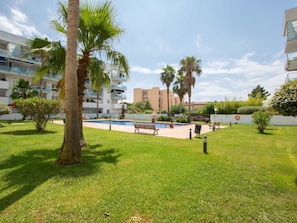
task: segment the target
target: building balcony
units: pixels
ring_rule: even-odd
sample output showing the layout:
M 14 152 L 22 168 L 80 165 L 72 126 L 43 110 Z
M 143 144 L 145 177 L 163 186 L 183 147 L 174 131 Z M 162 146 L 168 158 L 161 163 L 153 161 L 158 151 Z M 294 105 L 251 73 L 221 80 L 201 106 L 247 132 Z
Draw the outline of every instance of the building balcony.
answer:
M 85 91 L 84 94 L 85 97 L 96 98 L 97 98 L 97 93 L 93 91 Z M 103 97 L 103 93 L 99 93 L 99 98 L 102 98 Z
M 86 108 L 97 108 L 97 103 L 95 102 L 83 102 L 83 107 Z M 100 107 L 100 102 L 99 105 Z
M 285 80 L 285 83 L 292 81 L 293 81 L 297 80 L 297 72 L 291 72 L 293 73 L 288 73 Z
M 116 110 L 122 109 L 123 104 L 111 104 L 111 109 L 118 109 Z M 125 107 L 125 106 L 124 105 L 124 107 Z
M 0 97 L 0 102 L 8 105 L 9 103 L 9 97 Z
M 43 87 L 42 90 L 43 93 L 51 93 L 52 89 L 51 87 Z M 38 91 L 39 93 L 40 89 L 40 86 L 32 86 L 32 90 Z
M 297 71 L 297 60 L 288 60 L 286 64 L 286 71 Z
M 111 99 L 125 100 L 127 99 L 127 96 L 122 94 L 112 94 L 111 97 Z
M 127 80 L 127 78 L 125 74 L 116 73 L 112 73 L 111 75 L 111 79 L 114 81 L 122 82 L 126 82 Z
M 41 59 L 39 58 L 27 56 L 18 56 L 11 54 L 8 50 L 0 49 L 0 56 L 2 61 L 4 62 L 8 62 L 9 60 L 23 62 L 33 64 L 37 64 L 41 65 Z
M 0 89 L 4 89 L 7 90 L 9 89 L 9 82 L 1 80 L 0 83 Z
M 288 40 L 287 41 L 285 47 L 285 53 L 290 53 L 297 52 L 297 36 L 296 39 Z
M 121 86 L 115 85 L 111 85 L 111 93 L 114 89 L 114 91 L 119 91 L 123 92 L 127 90 L 127 86 Z

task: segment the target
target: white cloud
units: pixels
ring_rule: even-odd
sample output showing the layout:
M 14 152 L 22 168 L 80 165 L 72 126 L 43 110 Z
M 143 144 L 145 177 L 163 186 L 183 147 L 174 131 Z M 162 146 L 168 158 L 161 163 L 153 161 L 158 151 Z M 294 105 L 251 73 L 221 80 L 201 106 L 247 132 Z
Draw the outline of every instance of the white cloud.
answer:
M 2 30 L 18 35 L 23 36 L 23 35 L 31 37 L 36 35 L 40 36 L 40 34 L 36 29 L 34 26 L 30 25 L 30 23 L 27 16 L 19 10 L 15 8 L 10 8 L 11 18 L 7 17 L 3 15 L 0 15 Z

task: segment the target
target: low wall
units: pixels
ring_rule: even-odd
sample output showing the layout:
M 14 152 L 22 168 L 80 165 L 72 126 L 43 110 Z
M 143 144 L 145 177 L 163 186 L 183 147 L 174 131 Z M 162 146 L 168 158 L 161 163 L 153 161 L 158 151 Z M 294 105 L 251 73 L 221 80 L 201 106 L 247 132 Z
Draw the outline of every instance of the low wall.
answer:
M 230 115 L 218 114 L 212 114 L 210 118 L 211 118 L 211 122 L 220 121 L 218 122 L 229 124 L 229 123 L 233 124 L 237 123 L 238 124 L 254 124 L 252 121 L 252 115 L 246 115 L 234 114 Z M 287 116 L 277 115 L 273 115 L 270 122 L 270 125 L 282 125 L 293 126 L 297 125 L 297 117 Z

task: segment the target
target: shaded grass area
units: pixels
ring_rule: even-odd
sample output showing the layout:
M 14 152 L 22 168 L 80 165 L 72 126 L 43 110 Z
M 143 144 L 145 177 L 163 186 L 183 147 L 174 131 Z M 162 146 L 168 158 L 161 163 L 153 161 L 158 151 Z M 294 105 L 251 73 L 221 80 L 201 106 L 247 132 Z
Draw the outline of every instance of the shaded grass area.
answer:
M 1 123 L 6 127 L 0 128 L 0 222 L 297 222 L 297 148 L 296 127 L 273 126 L 268 128 L 265 134 L 259 134 L 254 125 L 236 125 L 207 134 L 208 142 L 208 154 L 203 153 L 203 138 L 179 139 L 96 129 L 85 128 L 84 133 L 89 146 L 83 149 L 82 163 L 74 166 L 60 166 L 55 164 L 63 138 L 63 126 L 49 123 L 45 133 L 37 133 L 31 123 L 25 122 L 25 124 L 16 125 Z

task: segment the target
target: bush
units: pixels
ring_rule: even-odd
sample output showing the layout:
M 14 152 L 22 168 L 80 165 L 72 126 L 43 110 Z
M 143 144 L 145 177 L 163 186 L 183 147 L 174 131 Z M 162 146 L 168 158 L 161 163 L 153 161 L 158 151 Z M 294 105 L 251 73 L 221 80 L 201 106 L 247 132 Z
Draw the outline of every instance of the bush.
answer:
M 246 106 L 238 108 L 237 113 L 242 114 L 253 114 L 255 112 L 262 110 L 264 110 L 262 106 Z
M 46 98 L 32 97 L 34 98 L 24 99 L 18 99 L 15 101 L 15 105 L 19 112 L 24 116 L 30 116 L 32 119 L 37 131 L 44 131 L 47 122 L 50 118 L 50 116 L 54 114 L 58 114 L 60 112 L 61 108 L 60 102 L 58 100 L 54 100 L 44 99 Z
M 173 105 L 172 107 L 171 105 L 170 114 L 172 115 L 176 114 L 185 113 L 186 112 L 186 108 L 184 106 L 178 105 Z
M 162 116 L 158 116 L 157 119 L 159 121 L 172 121 L 172 118 L 170 117 L 166 117 L 168 116 L 160 115 Z
M 252 120 L 257 126 L 257 128 L 260 133 L 264 133 L 264 131 L 269 124 L 270 120 L 272 116 L 269 114 L 265 112 L 261 111 L 256 111 L 258 112 L 254 112 L 252 116 Z
M 143 111 L 143 114 L 152 114 L 153 112 L 153 110 L 147 110 Z
M 181 116 L 177 118 L 176 117 L 176 122 L 183 123 L 187 123 L 188 121 L 188 117 L 186 116 Z
M 12 112 L 11 107 L 8 106 L 8 105 L 1 103 L 0 104 L 0 117 L 1 115 L 10 114 Z

